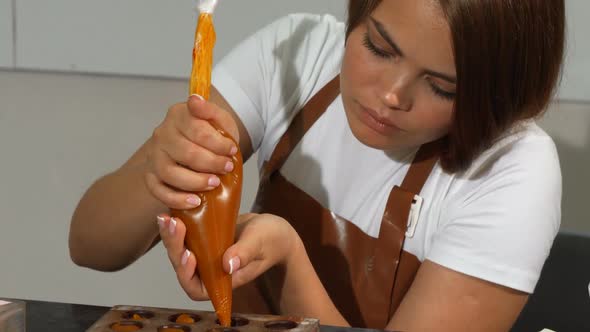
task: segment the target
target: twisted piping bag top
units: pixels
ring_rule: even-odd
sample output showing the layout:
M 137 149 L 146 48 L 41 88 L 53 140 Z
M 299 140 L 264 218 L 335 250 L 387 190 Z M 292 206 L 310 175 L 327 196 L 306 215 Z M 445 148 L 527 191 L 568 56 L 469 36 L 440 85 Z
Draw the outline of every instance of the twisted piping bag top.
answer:
M 218 1 L 216 0 L 199 0 L 198 3 L 197 7 L 198 9 L 201 13 L 205 13 L 212 14 L 214 11 Z

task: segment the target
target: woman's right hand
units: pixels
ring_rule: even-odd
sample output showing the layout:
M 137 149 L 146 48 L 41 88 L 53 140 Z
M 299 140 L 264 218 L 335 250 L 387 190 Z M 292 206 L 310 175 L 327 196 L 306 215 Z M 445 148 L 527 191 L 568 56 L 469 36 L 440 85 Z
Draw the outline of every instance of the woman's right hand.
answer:
M 154 131 L 148 147 L 147 162 L 148 166 L 144 179 L 147 187 L 151 194 L 167 206 L 174 209 L 187 209 L 194 208 L 200 205 L 200 198 L 193 193 L 212 190 L 220 184 L 219 176 L 232 171 L 234 167 L 231 157 L 238 151 L 238 128 L 232 116 L 226 111 L 196 95 L 190 97 L 186 103 L 180 103 L 170 107 L 164 120 Z M 218 131 L 216 127 L 220 128 L 230 135 L 233 139 L 228 138 Z

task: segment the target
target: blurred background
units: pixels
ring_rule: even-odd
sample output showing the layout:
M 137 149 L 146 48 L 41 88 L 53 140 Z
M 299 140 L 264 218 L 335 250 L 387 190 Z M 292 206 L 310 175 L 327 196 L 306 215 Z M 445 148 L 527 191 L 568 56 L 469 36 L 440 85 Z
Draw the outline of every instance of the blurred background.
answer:
M 209 302 L 197 303 L 190 301 L 179 287 L 163 247 L 159 245 L 143 258 L 125 270 L 113 273 L 95 272 L 75 266 L 69 259 L 67 240 L 70 218 L 81 195 L 98 177 L 119 167 L 150 135 L 163 118 L 169 106 L 186 99 L 196 16 L 195 1 L 129 0 L 0 0 L 0 297 L 6 297 L 101 305 L 131 304 L 177 308 L 210 309 Z M 584 17 L 590 10 L 590 2 L 583 0 L 566 0 L 568 9 L 568 55 L 562 84 L 549 112 L 539 122 L 555 141 L 560 154 L 564 187 L 562 229 L 563 233 L 590 234 L 590 214 L 587 203 L 590 178 L 585 171 L 590 170 L 590 42 L 587 38 L 590 22 Z M 247 0 L 221 0 L 215 18 L 218 40 L 214 54 L 217 61 L 238 42 L 276 18 L 292 12 L 329 13 L 341 19 L 345 17 L 346 2 L 342 0 Z M 256 192 L 258 178 L 254 156 L 246 165 L 242 211 L 248 211 Z

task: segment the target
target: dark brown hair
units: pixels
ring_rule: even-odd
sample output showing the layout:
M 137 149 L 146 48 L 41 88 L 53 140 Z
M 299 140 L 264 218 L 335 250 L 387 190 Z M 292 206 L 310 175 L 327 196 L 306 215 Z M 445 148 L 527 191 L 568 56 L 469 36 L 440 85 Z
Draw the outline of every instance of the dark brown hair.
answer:
M 498 137 L 518 121 L 537 117 L 546 109 L 559 79 L 565 44 L 565 0 L 438 0 L 450 28 L 453 45 L 457 79 L 457 88 L 454 106 L 454 120 L 445 141 L 445 151 L 441 159 L 442 165 L 447 171 L 454 172 L 465 169 L 485 149 L 491 146 Z M 349 0 L 347 36 L 378 6 L 381 0 Z

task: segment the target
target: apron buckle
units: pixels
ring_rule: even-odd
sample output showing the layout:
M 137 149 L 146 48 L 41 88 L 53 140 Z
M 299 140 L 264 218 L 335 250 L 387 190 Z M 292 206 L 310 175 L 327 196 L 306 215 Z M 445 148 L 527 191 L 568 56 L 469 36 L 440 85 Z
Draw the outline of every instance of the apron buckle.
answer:
M 410 238 L 414 236 L 419 217 L 423 201 L 422 197 L 418 195 L 415 195 L 411 205 L 409 213 L 407 226 L 407 230 L 405 235 Z

